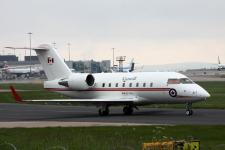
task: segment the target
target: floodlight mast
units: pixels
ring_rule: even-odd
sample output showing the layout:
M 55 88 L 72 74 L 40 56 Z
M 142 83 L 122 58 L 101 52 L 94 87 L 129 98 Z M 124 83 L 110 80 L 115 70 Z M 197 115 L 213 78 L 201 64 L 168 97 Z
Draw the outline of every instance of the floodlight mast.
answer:
M 72 44 L 68 43 L 68 49 L 69 59 L 69 63 L 70 61 L 70 45 Z
M 114 61 L 115 57 L 114 59 L 115 48 L 112 48 L 113 52 L 113 67 L 112 65 L 113 69 L 115 66 Z
M 30 48 L 30 61 L 29 59 L 30 67 L 30 76 L 31 74 L 31 64 L 32 66 L 31 59 L 31 37 L 32 33 L 30 32 L 26 34 L 30 35 L 29 36 Z

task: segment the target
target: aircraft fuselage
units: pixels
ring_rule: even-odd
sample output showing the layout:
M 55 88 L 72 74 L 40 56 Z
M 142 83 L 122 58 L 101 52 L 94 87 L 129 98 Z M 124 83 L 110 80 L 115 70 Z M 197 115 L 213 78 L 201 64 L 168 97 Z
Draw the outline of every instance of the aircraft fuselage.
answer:
M 161 103 L 180 103 L 195 102 L 205 100 L 209 95 L 204 89 L 189 79 L 185 76 L 179 73 L 171 72 L 147 72 L 143 73 L 104 73 L 92 74 L 95 79 L 94 85 L 85 89 L 79 89 L 79 90 L 59 85 L 58 83 L 60 79 L 45 82 L 45 88 L 52 91 L 58 92 L 65 95 L 73 98 L 84 99 L 97 99 L 99 98 L 104 99 L 111 98 L 118 99 L 135 98 L 137 99 L 134 103 L 138 105 L 144 104 Z

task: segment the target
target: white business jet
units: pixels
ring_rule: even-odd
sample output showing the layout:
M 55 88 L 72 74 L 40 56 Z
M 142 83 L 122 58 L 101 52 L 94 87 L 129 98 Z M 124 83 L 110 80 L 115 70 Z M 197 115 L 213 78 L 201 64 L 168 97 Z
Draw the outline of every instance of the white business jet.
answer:
M 35 50 L 48 79 L 49 80 L 44 82 L 44 88 L 45 88 L 51 91 L 58 92 L 67 96 L 71 97 L 71 99 L 41 100 L 25 100 L 35 102 L 39 101 L 46 102 L 67 102 L 71 103 L 76 102 L 93 104 L 100 107 L 99 110 L 99 115 L 104 116 L 109 115 L 109 107 L 115 105 L 124 105 L 123 111 L 125 115 L 129 115 L 133 113 L 133 109 L 140 105 L 159 104 L 173 104 L 180 103 L 186 104 L 186 115 L 193 115 L 192 107 L 192 103 L 206 100 L 210 95 L 208 92 L 184 75 L 174 72 L 140 72 L 130 73 L 132 72 L 124 73 L 98 73 L 94 74 L 78 73 L 72 73 L 68 67 L 55 49 L 49 45 L 44 45 L 32 49 Z
M 1 70 L 8 74 L 13 74 L 17 76 L 18 77 L 23 76 L 21 75 L 26 75 L 24 76 L 29 77 L 31 74 L 40 73 L 41 70 L 40 67 L 35 67 L 31 66 L 33 67 L 26 65 L 28 66 L 20 66 L 10 67 L 7 65 L 5 65 L 3 69 L 2 67 L 0 70 Z
M 219 56 L 218 57 L 218 69 L 219 71 L 224 70 L 225 70 L 225 64 L 221 64 Z

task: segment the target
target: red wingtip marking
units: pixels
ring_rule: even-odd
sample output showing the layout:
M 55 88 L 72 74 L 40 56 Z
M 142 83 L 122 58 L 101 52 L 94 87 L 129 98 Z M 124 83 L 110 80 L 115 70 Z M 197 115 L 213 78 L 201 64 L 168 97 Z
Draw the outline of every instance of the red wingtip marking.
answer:
M 13 86 L 10 86 L 10 89 L 17 103 L 18 102 L 23 102 L 22 99 L 19 94 L 18 94 Z

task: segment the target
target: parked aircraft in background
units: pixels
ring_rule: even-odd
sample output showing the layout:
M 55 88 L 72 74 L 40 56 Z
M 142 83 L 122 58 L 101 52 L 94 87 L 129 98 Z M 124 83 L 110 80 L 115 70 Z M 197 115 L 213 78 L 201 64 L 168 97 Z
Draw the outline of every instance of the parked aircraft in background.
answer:
M 39 73 L 44 69 L 39 68 L 41 67 L 33 66 L 27 66 L 29 65 L 23 66 L 19 66 L 9 67 L 9 66 L 5 64 L 3 68 L 1 68 L 2 72 L 7 73 L 5 74 L 16 75 L 16 77 L 19 77 L 23 75 L 26 77 L 28 77 L 32 74 Z
M 134 60 L 135 59 L 132 59 L 129 64 L 125 65 L 121 68 L 119 66 L 115 66 L 112 68 L 112 72 L 133 72 L 134 70 L 135 65 Z
M 193 112 L 191 107 L 192 103 L 206 100 L 210 96 L 208 92 L 184 75 L 174 72 L 150 72 L 106 73 L 99 73 L 93 74 L 89 73 L 72 73 L 68 67 L 55 49 L 49 45 L 44 44 L 32 49 L 35 50 L 48 79 L 49 80 L 44 82 L 44 88 L 56 92 L 69 96 L 71 99 L 40 100 L 24 100 L 25 102 L 29 101 L 36 102 L 66 102 L 71 103 L 76 102 L 95 105 L 99 107 L 99 115 L 109 115 L 109 107 L 115 105 L 124 105 L 123 111 L 125 115 L 129 115 L 133 113 L 133 109 L 140 105 L 159 104 L 173 104 L 177 103 L 186 104 L 186 115 L 192 115 Z M 17 94 L 12 90 L 16 98 Z M 18 101 L 23 101 L 19 99 Z
M 224 70 L 225 70 L 225 64 L 221 64 L 219 56 L 218 57 L 218 69 L 219 71 Z

